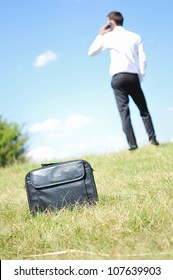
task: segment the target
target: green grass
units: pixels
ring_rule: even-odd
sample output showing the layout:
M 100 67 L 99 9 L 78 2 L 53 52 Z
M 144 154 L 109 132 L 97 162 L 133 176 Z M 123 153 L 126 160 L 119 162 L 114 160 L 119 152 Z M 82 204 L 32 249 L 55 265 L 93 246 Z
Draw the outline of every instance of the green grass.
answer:
M 29 214 L 26 192 L 24 186 L 24 179 L 27 172 L 40 166 L 32 164 L 14 165 L 10 167 L 0 169 L 0 190 L 1 194 L 0 207 L 1 219 L 0 242 L 0 255 L 1 259 L 101 259 L 173 259 L 173 144 L 163 144 L 158 147 L 148 146 L 143 147 L 133 152 L 125 151 L 119 153 L 82 157 L 90 162 L 95 171 L 94 174 L 99 196 L 99 201 L 96 206 L 86 207 L 77 207 L 73 210 L 65 209 L 53 213 L 43 214 L 34 217 Z

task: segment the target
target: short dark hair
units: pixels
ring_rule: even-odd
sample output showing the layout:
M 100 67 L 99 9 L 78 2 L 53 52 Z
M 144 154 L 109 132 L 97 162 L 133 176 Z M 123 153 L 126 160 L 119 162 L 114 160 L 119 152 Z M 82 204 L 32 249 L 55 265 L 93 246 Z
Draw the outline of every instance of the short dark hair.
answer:
M 113 20 L 116 24 L 118 26 L 122 26 L 123 24 L 124 19 L 122 14 L 120 12 L 116 11 L 114 11 L 110 12 L 107 16 L 110 20 Z

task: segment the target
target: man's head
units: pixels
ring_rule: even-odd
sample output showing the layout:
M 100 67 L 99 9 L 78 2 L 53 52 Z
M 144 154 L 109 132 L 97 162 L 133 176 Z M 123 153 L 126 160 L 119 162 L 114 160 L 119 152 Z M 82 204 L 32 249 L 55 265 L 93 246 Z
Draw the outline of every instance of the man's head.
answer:
M 123 16 L 120 12 L 116 11 L 114 11 L 110 12 L 107 16 L 108 20 L 108 22 L 110 22 L 115 26 L 123 26 Z

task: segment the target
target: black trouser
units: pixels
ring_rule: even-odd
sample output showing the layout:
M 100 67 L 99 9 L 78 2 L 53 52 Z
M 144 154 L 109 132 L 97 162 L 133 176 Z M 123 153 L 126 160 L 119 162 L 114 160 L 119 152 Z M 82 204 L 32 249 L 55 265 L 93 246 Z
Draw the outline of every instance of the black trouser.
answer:
M 123 130 L 126 135 L 128 144 L 129 144 L 130 148 L 134 148 L 137 147 L 136 139 L 135 136 L 133 128 L 131 122 L 129 106 L 129 95 L 130 95 L 137 106 L 139 110 L 147 133 L 149 138 L 149 140 L 155 139 L 156 138 L 154 129 L 151 117 L 149 112 L 147 106 L 146 100 L 140 85 L 139 79 L 137 74 L 129 73 L 118 73 L 112 77 L 112 81 L 111 84 L 114 91 L 115 96 L 122 122 Z

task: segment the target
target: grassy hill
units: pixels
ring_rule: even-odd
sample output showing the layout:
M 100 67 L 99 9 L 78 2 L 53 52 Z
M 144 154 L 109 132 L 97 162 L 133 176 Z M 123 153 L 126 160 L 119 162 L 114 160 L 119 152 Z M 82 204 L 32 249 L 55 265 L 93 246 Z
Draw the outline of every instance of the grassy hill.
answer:
M 0 169 L 0 190 L 1 194 L 0 207 L 1 224 L 0 237 L 0 255 L 1 259 L 110 259 L 173 259 L 173 144 L 163 144 L 158 147 L 148 146 L 143 147 L 133 152 L 125 151 L 119 153 L 82 157 L 90 162 L 95 171 L 94 174 L 99 196 L 99 202 L 96 206 L 88 207 L 76 207 L 73 211 L 66 209 L 52 213 L 46 214 L 40 214 L 36 217 L 32 217 L 29 212 L 24 184 L 25 175 L 32 169 L 40 166 L 32 164 L 14 165 L 10 167 Z

